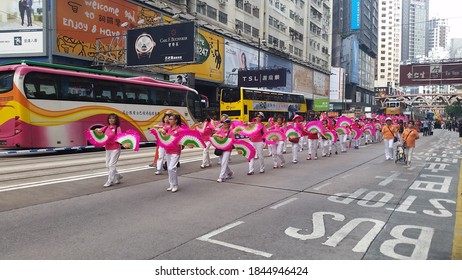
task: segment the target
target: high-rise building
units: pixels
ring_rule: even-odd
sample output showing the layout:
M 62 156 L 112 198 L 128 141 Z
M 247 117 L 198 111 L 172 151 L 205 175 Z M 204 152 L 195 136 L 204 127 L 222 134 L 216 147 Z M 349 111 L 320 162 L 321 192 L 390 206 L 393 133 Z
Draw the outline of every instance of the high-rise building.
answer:
M 378 30 L 378 0 L 338 0 L 334 1 L 333 28 L 333 49 L 332 66 L 339 66 L 344 69 L 346 74 L 345 99 L 348 105 L 345 109 L 359 114 L 364 113 L 376 106 L 374 87 L 376 69 Z
M 378 87 L 387 87 L 391 86 L 393 87 L 399 83 L 399 72 L 401 57 L 401 26 L 402 8 L 401 6 L 402 0 L 379 0 L 379 18 L 378 47 L 377 70 L 375 86 Z
M 449 34 L 450 28 L 448 23 L 448 19 L 434 18 L 429 21 L 428 28 L 428 48 L 430 51 L 434 48 L 440 48 L 448 50 L 449 48 Z
M 401 61 L 414 60 L 418 58 L 427 56 L 428 52 L 428 31 L 427 24 L 429 17 L 429 0 L 402 0 L 402 24 L 401 47 L 402 47 L 401 56 Z

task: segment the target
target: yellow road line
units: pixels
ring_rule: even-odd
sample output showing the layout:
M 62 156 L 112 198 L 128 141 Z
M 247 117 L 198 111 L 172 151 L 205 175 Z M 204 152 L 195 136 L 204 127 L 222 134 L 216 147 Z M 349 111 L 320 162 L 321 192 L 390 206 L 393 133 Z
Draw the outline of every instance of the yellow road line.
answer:
M 461 167 L 460 172 L 459 181 L 457 195 L 457 201 L 455 221 L 454 234 L 453 246 L 452 255 L 452 259 L 457 260 L 462 260 L 462 169 Z

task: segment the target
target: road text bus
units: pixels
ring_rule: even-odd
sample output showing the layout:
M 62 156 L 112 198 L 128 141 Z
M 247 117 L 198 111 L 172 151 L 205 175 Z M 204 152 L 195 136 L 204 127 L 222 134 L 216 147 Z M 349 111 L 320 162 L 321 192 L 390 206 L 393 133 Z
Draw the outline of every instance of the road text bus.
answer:
M 121 126 L 124 130 L 132 129 L 140 133 L 142 142 L 155 140 L 148 130 L 160 121 L 166 110 L 172 110 L 180 114 L 184 122 L 189 125 L 203 119 L 202 112 L 201 99 L 196 90 L 184 86 L 157 80 L 147 77 L 132 77 L 127 75 L 75 67 L 23 61 L 0 66 L 0 148 L 19 149 L 86 146 L 88 144 L 83 131 L 106 125 L 106 118 L 109 113 L 117 113 L 121 119 Z
M 231 119 L 243 121 L 247 122 L 252 120 L 256 113 L 260 111 L 265 114 L 265 122 L 271 117 L 274 118 L 281 113 L 287 120 L 291 120 L 295 114 L 306 115 L 307 109 L 305 98 L 303 94 L 276 91 L 241 87 L 239 88 L 222 88 L 220 96 L 220 114 L 227 114 Z

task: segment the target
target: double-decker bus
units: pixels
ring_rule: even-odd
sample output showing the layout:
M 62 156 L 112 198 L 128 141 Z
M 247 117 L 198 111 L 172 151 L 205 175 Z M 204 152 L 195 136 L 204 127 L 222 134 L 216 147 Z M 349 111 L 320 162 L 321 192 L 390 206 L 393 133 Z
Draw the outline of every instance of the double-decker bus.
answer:
M 96 70 L 52 64 L 22 61 L 21 63 L 12 63 L 0 66 L 0 148 L 19 149 L 88 146 L 83 130 L 104 126 L 109 113 L 117 113 L 121 120 L 121 126 L 124 130 L 131 129 L 139 132 L 142 142 L 156 141 L 148 129 L 160 122 L 165 111 L 172 110 L 182 116 L 183 122 L 189 125 L 203 118 L 200 95 L 193 89 L 181 85 L 157 80 L 147 77 L 138 77 Z
M 305 117 L 307 110 L 305 98 L 303 94 L 276 91 L 260 89 L 240 87 L 241 88 L 222 88 L 220 96 L 220 113 L 228 115 L 230 119 L 238 120 L 246 122 L 251 121 L 257 112 L 263 112 L 266 118 L 262 121 L 267 121 L 270 117 L 274 118 L 280 114 L 284 116 L 287 120 L 291 120 L 295 114 L 299 114 Z
M 405 111 L 407 106 L 406 105 L 403 101 L 394 100 L 390 100 L 385 102 L 386 106 L 385 111 L 386 115 L 399 115 L 404 114 L 404 110 Z

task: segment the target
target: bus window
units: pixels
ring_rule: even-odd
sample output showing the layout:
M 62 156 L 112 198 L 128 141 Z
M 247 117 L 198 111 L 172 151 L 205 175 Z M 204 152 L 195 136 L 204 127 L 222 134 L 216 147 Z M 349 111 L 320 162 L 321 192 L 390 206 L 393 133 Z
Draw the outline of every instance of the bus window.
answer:
M 236 102 L 240 100 L 240 94 L 239 89 L 228 88 L 222 90 L 222 94 L 221 98 L 222 102 Z
M 154 88 L 154 87 L 150 89 L 152 89 L 151 96 L 151 100 L 154 105 L 169 105 L 169 94 L 167 89 L 163 88 Z
M 87 79 L 83 78 L 75 77 L 71 77 L 67 76 L 69 77 L 64 77 L 60 79 L 62 84 L 62 89 L 63 95 L 62 99 L 69 100 L 90 101 L 94 101 L 94 94 L 93 83 Z
M 191 114 L 196 121 L 203 121 L 204 117 L 203 114 L 201 98 L 199 95 L 194 92 L 188 92 L 187 95 L 188 108 Z
M 46 99 L 57 99 L 57 87 L 56 83 L 57 79 L 52 75 L 47 74 L 35 73 L 31 72 L 25 78 L 24 82 L 26 90 L 26 94 L 29 98 Z
M 3 93 L 11 91 L 13 87 L 13 72 L 11 71 L 7 71 L 9 72 L 1 73 L 0 76 L 0 93 Z
M 141 85 L 127 85 L 126 88 L 126 99 L 127 103 L 147 104 L 148 99 L 147 96 L 148 96 L 147 92 L 148 92 L 147 88 Z
M 185 106 L 186 100 L 185 101 L 186 96 L 185 94 L 186 92 L 182 90 L 171 90 L 170 93 L 170 106 Z

